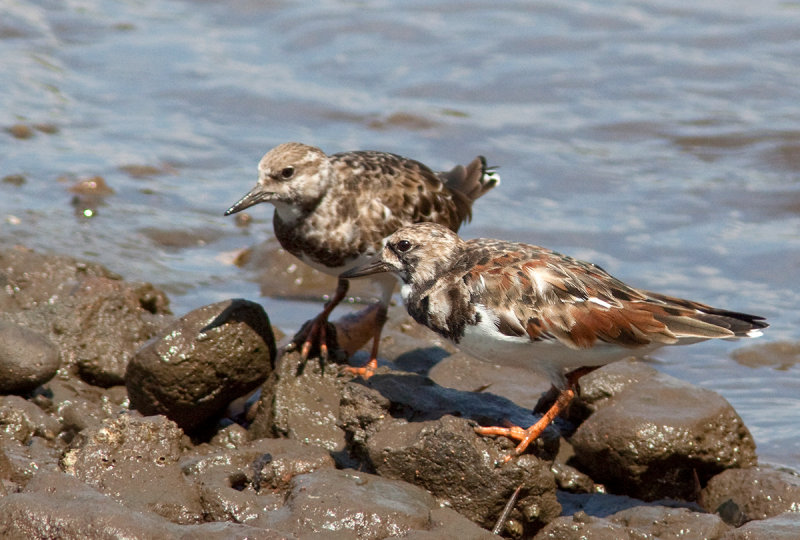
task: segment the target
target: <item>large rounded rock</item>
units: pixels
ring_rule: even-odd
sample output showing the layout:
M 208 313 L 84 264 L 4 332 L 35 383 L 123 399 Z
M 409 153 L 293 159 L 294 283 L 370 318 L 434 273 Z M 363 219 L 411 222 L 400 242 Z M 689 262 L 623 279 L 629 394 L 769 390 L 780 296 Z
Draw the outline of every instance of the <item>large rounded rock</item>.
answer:
M 186 430 L 196 428 L 225 409 L 230 402 L 255 388 L 269 376 L 276 354 L 274 337 L 267 315 L 259 304 L 240 299 L 235 299 L 202 307 L 187 314 L 141 348 L 130 361 L 126 374 L 126 382 L 132 407 L 147 415 L 164 414 Z
M 593 480 L 606 484 L 610 491 L 649 500 L 671 497 L 693 500 L 696 496 L 698 478 L 702 484 L 726 468 L 749 467 L 756 463 L 755 444 L 749 432 L 731 405 L 719 394 L 651 370 L 651 374 L 635 373 L 635 384 L 624 384 L 619 392 L 596 404 L 597 410 L 580 426 L 571 440 L 579 468 L 591 476 Z M 623 367 L 611 368 L 616 381 L 622 378 L 615 371 Z M 602 370 L 598 370 L 596 377 L 603 377 Z
M 25 393 L 33 390 L 53 377 L 60 366 L 59 352 L 57 347 L 43 335 L 12 323 L 0 321 L 0 388 L 0 393 Z

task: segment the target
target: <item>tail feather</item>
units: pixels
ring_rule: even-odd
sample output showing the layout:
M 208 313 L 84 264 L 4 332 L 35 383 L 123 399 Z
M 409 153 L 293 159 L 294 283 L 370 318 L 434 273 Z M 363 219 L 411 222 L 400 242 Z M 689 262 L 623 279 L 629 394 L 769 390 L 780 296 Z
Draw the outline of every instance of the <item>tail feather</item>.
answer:
M 466 196 L 471 202 L 476 200 L 500 183 L 500 176 L 496 171 L 496 167 L 488 167 L 484 156 L 477 156 L 466 166 L 459 165 L 446 172 L 438 173 L 441 179 L 450 190 L 458 192 Z
M 770 326 L 763 317 L 749 314 L 716 308 L 700 303 L 651 292 L 646 292 L 648 297 L 662 305 L 665 313 L 662 320 L 673 333 L 678 337 L 721 338 L 748 337 L 757 337 L 761 335 L 761 330 Z

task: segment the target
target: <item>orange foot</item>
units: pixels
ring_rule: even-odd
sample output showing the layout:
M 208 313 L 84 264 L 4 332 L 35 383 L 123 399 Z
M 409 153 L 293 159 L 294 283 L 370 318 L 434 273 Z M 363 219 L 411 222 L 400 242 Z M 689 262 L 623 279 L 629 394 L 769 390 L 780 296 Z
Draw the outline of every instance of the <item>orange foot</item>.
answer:
M 568 405 L 575 395 L 575 391 L 571 385 L 566 389 L 561 391 L 556 401 L 544 415 L 533 425 L 526 429 L 517 426 L 507 427 L 499 427 L 495 426 L 489 427 L 478 427 L 474 428 L 477 434 L 487 436 L 504 436 L 520 442 L 516 447 L 513 453 L 504 458 L 503 463 L 506 463 L 514 457 L 521 455 L 533 441 L 537 439 L 546 428 L 561 412 Z
M 314 350 L 318 350 L 318 356 L 323 360 L 327 360 L 329 352 L 328 337 L 328 322 L 326 314 L 322 313 L 312 320 L 307 322 L 293 339 L 292 347 L 296 349 L 299 345 L 301 357 L 304 361 L 308 359 Z
M 373 376 L 378 366 L 377 359 L 375 358 L 371 358 L 368 363 L 361 367 L 346 366 L 344 370 L 357 376 L 360 376 L 365 379 L 369 379 L 372 375 Z
M 560 391 L 554 403 L 535 424 L 526 429 L 517 426 L 507 427 L 476 427 L 475 431 L 480 435 L 504 436 L 520 442 L 512 454 L 505 457 L 502 463 L 506 463 L 514 457 L 521 455 L 533 441 L 537 439 L 546 428 L 569 404 L 576 394 L 579 378 L 595 370 L 599 366 L 591 366 L 576 369 L 566 375 L 566 388 Z
M 333 296 L 326 304 L 322 312 L 313 319 L 305 324 L 301 329 L 294 337 L 288 350 L 293 350 L 299 346 L 302 359 L 307 360 L 314 349 L 318 349 L 320 358 L 327 360 L 329 351 L 328 334 L 328 318 L 333 309 L 339 304 L 346 295 L 349 286 L 347 280 L 338 280 L 337 288 Z M 333 332 L 333 338 L 337 334 Z
M 369 362 L 361 367 L 345 366 L 345 371 L 362 377 L 366 379 L 370 378 L 378 367 L 377 358 L 382 329 L 386 319 L 387 307 L 380 303 L 376 303 L 359 312 L 346 315 L 334 323 L 336 331 L 338 346 L 350 357 L 368 341 L 373 340 Z

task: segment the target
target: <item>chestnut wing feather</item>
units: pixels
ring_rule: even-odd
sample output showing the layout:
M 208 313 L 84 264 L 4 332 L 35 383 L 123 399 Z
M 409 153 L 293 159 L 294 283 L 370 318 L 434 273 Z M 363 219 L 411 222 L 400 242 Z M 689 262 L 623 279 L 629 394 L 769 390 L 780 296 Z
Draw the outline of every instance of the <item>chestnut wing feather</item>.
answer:
M 468 269 L 465 278 L 475 299 L 497 314 L 496 327 L 501 333 L 511 336 L 527 336 L 531 341 L 556 340 L 571 348 L 578 349 L 590 348 L 600 341 L 633 348 L 654 343 L 667 344 L 676 342 L 680 338 L 694 338 L 731 337 L 757 325 L 760 318 L 713 308 L 706 305 L 635 289 L 608 274 L 600 267 L 535 246 L 478 239 L 469 242 L 472 248 L 487 254 Z

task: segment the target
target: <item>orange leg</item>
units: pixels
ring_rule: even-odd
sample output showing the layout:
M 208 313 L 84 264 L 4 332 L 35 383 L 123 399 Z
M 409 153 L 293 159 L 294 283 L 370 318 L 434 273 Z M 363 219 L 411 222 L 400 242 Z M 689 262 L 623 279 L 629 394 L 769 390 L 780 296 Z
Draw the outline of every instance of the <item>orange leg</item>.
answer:
M 537 422 L 525 430 L 519 426 L 505 427 L 476 427 L 475 431 L 480 435 L 504 436 L 519 441 L 513 453 L 504 458 L 504 463 L 510 461 L 513 457 L 521 455 L 533 441 L 537 439 L 551 422 L 569 405 L 576 393 L 578 378 L 593 370 L 597 367 L 585 367 L 574 370 L 567 375 L 567 387 L 560 392 L 555 402 Z
M 313 319 L 307 331 L 298 333 L 294 339 L 295 343 L 302 340 L 301 356 L 304 360 L 307 359 L 310 352 L 315 343 L 319 343 L 319 354 L 321 358 L 327 359 L 328 351 L 326 338 L 327 331 L 328 317 L 335 307 L 343 300 L 347 293 L 349 286 L 349 281 L 339 278 L 336 290 L 333 297 L 326 303 L 322 312 Z
M 369 363 L 359 368 L 347 366 L 345 369 L 353 374 L 362 376 L 365 379 L 371 378 L 378 366 L 377 359 L 382 329 L 387 319 L 387 306 L 380 304 L 378 308 L 378 312 L 376 316 L 376 325 L 372 340 L 372 346 Z

